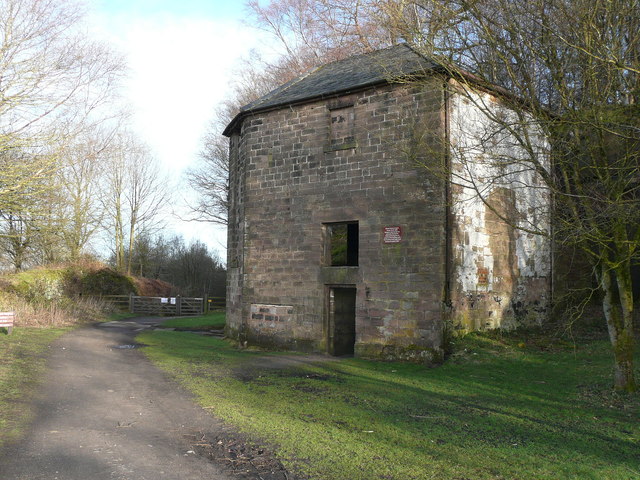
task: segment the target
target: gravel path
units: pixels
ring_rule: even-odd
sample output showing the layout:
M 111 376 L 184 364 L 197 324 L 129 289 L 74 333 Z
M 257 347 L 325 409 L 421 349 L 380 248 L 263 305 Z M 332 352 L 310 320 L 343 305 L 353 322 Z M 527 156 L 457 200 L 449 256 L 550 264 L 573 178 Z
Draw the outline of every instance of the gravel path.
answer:
M 36 401 L 36 417 L 25 438 L 20 442 L 0 450 L 0 479 L 5 480 L 87 480 L 118 479 L 127 480 L 289 478 L 286 472 L 272 472 L 273 461 L 267 462 L 270 476 L 254 474 L 250 468 L 239 471 L 222 460 L 216 463 L 215 458 L 224 456 L 227 433 L 223 424 L 194 404 L 190 395 L 152 365 L 136 347 L 133 338 L 142 328 L 150 328 L 158 319 L 136 319 L 135 321 L 117 322 L 79 329 L 65 335 L 51 346 L 48 376 Z

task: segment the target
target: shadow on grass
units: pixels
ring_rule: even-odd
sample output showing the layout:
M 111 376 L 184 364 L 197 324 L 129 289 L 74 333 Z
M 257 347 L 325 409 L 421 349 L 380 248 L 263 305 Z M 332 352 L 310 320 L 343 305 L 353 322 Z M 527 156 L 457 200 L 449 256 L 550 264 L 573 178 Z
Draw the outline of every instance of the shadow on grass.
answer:
M 146 353 L 198 393 L 203 403 L 241 429 L 279 445 L 281 454 L 307 473 L 328 479 L 482 478 L 640 478 L 637 455 L 640 430 L 637 419 L 640 412 L 638 395 L 612 401 L 607 389 L 588 397 L 582 394 L 585 384 L 596 393 L 611 373 L 607 348 L 596 343 L 577 353 L 523 353 L 470 357 L 467 362 L 428 369 L 421 366 L 350 359 L 278 369 L 267 368 L 270 358 L 259 353 L 234 350 L 223 341 L 170 332 L 145 334 L 141 341 L 150 346 Z M 250 374 L 237 377 L 238 368 L 251 368 Z

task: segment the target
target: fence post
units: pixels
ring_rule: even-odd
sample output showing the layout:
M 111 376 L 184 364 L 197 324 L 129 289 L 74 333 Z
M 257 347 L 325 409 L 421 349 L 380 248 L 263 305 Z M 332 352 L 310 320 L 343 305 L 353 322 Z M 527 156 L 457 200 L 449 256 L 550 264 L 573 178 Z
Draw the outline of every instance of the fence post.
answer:
M 129 312 L 133 314 L 134 312 L 134 297 L 133 293 L 130 293 L 129 298 Z
M 176 298 L 176 315 L 179 316 L 181 315 L 181 306 L 182 300 L 181 296 L 178 295 Z
M 203 298 L 203 302 L 202 313 L 205 314 L 209 313 L 208 295 L 206 293 Z

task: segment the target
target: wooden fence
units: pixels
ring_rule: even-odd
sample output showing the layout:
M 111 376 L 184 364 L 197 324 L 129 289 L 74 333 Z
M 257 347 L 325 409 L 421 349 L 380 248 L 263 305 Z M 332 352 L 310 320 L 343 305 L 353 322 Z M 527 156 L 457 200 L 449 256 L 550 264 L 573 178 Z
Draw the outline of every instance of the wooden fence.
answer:
M 99 298 L 112 304 L 118 309 L 132 313 L 154 316 L 195 316 L 204 314 L 212 310 L 224 309 L 227 300 L 223 297 L 158 297 L 127 295 L 106 295 Z
M 226 297 L 215 297 L 205 296 L 205 311 L 220 310 L 224 310 L 226 307 Z
M 103 295 L 94 298 L 105 301 L 113 305 L 117 309 L 123 311 L 130 311 L 130 295 Z

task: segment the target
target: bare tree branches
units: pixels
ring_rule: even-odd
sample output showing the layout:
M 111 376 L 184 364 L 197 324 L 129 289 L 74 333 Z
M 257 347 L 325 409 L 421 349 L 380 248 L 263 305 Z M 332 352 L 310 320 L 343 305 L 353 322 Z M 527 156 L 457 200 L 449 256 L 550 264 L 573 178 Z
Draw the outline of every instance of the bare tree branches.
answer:
M 461 92 L 493 123 L 501 126 L 518 143 L 513 152 L 529 152 L 526 156 L 505 155 L 492 160 L 512 166 L 521 165 L 538 173 L 555 197 L 554 240 L 578 246 L 589 259 L 597 275 L 603 297 L 603 307 L 616 360 L 615 387 L 624 390 L 634 390 L 633 359 L 634 346 L 631 265 L 639 259 L 640 221 L 639 171 L 640 163 L 640 119 L 636 107 L 640 93 L 640 38 L 638 31 L 640 4 L 634 1 L 538 0 L 519 1 L 492 0 L 444 2 L 418 1 L 425 16 L 424 25 L 432 25 L 433 12 L 444 12 L 447 22 L 436 22 L 440 31 L 417 32 L 413 37 L 423 39 L 422 50 L 448 67 L 451 75 L 460 80 Z M 495 110 L 472 98 L 479 78 L 512 92 L 504 98 L 519 115 L 517 120 L 495 114 Z M 539 131 L 549 146 L 553 161 L 548 165 L 540 164 L 531 132 Z M 470 168 L 465 170 L 465 180 L 477 195 L 487 198 L 480 179 L 469 181 Z M 459 74 L 459 63 L 476 74 L 473 80 Z M 489 140 L 479 135 L 477 148 L 482 149 Z
M 514 143 L 512 151 L 497 152 L 492 137 L 480 135 L 476 146 L 465 145 L 469 160 L 479 158 L 477 152 L 493 152 L 488 158 L 492 179 L 474 177 L 470 167 L 449 173 L 490 207 L 490 193 L 503 181 L 513 180 L 512 172 L 532 172 L 532 178 L 541 179 L 540 191 L 550 192 L 554 199 L 554 240 L 575 245 L 588 257 L 597 274 L 616 362 L 615 387 L 634 391 L 633 360 L 634 351 L 633 310 L 630 269 L 640 259 L 640 117 L 637 106 L 640 99 L 640 2 L 633 0 L 454 0 L 274 0 L 267 2 L 249 1 L 257 25 L 274 35 L 286 53 L 281 59 L 263 65 L 282 82 L 314 65 L 406 40 L 443 66 L 458 83 L 453 89 L 483 112 L 487 120 Z M 506 115 L 474 94 L 478 91 L 504 91 L 503 104 L 515 115 Z M 533 218 L 518 227 L 532 233 L 544 233 L 546 227 Z
M 190 205 L 194 219 L 222 225 L 227 225 L 229 167 L 228 158 L 228 142 L 218 131 L 210 130 L 204 140 L 204 147 L 200 154 L 200 163 L 194 168 L 187 171 L 187 180 L 192 189 L 194 189 L 198 196 L 197 203 Z
M 137 237 L 143 231 L 150 233 L 164 221 L 160 216 L 161 209 L 169 202 L 170 197 L 167 178 L 160 172 L 158 163 L 150 154 L 147 148 L 131 133 L 125 132 L 115 136 L 105 155 L 106 163 L 103 179 L 103 207 L 105 211 L 105 225 L 113 232 L 112 236 L 116 267 L 131 274 L 131 260 Z M 126 251 L 130 252 L 127 257 Z
M 65 236 L 74 216 L 70 204 L 64 204 L 61 189 L 78 193 L 78 187 L 71 182 L 82 182 L 76 175 L 87 176 L 80 171 L 93 162 L 84 159 L 84 167 L 80 170 L 77 150 L 84 140 L 77 140 L 95 125 L 113 116 L 113 104 L 117 87 L 124 70 L 122 60 L 102 44 L 90 41 L 82 31 L 83 10 L 74 0 L 0 0 L 0 161 L 3 167 L 0 171 L 0 216 L 4 219 L 1 237 L 6 245 L 21 243 L 25 259 L 30 250 L 32 259 L 51 260 L 61 258 Z M 70 247 L 73 256 L 90 235 L 90 231 L 80 232 L 76 216 L 75 247 Z M 72 202 L 79 202 L 76 211 L 82 211 L 87 204 L 76 195 Z M 15 267 L 20 268 L 25 261 L 13 261 Z
M 102 45 L 89 41 L 81 32 L 79 28 L 83 10 L 74 2 L 67 0 L 1 0 L 0 6 L 0 116 L 1 148 L 47 143 L 51 144 L 51 136 L 56 134 L 55 122 L 63 118 L 85 118 L 109 97 L 123 70 L 122 62 Z

